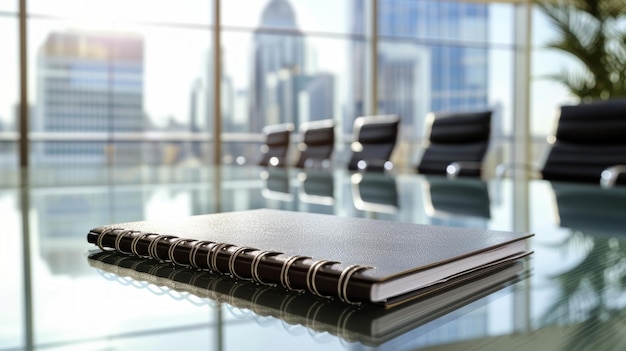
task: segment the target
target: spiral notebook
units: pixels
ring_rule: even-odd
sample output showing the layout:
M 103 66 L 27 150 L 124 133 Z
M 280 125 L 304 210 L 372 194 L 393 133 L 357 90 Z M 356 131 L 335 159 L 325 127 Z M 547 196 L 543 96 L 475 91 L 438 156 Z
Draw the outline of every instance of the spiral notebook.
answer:
M 233 279 L 203 271 L 177 267 L 167 263 L 160 263 L 153 260 L 121 255 L 114 252 L 100 252 L 89 255 L 88 261 L 91 266 L 107 274 L 109 279 L 123 281 L 124 286 L 140 288 L 143 284 L 128 284 L 127 278 L 161 287 L 160 291 L 171 291 L 177 299 L 188 294 L 213 302 L 225 303 L 236 308 L 250 311 L 259 316 L 276 318 L 290 325 L 301 325 L 317 332 L 326 332 L 351 342 L 359 342 L 366 345 L 377 346 L 400 338 L 413 337 L 436 327 L 437 323 L 443 324 L 468 312 L 467 307 L 490 295 L 527 277 L 528 273 L 523 262 L 505 263 L 449 280 L 444 288 L 432 288 L 420 298 L 393 308 L 385 308 L 379 305 L 369 304 L 354 305 L 331 299 L 286 290 L 279 287 L 260 287 L 257 283 Z
M 169 262 L 179 266 L 207 270 L 266 285 L 280 285 L 289 290 L 304 291 L 320 296 L 331 296 L 350 303 L 370 302 L 391 306 L 408 301 L 420 295 L 422 289 L 441 283 L 453 278 L 505 262 L 515 261 L 529 254 L 528 239 L 534 234 L 438 226 L 267 209 L 199 215 L 173 220 L 133 222 L 102 226 L 91 230 L 87 236 L 88 241 L 105 250 L 114 250 L 123 254 Z

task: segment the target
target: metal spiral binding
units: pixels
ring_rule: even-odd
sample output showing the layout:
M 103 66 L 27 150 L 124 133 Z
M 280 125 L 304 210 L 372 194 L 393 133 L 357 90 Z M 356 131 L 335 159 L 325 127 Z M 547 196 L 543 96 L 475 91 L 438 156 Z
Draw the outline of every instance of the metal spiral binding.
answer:
M 369 266 L 355 265 L 351 265 L 344 269 L 341 274 L 338 281 L 337 288 L 337 295 L 339 299 L 347 303 L 352 303 L 352 304 L 356 303 L 348 299 L 347 289 L 349 285 L 349 280 L 356 272 L 367 269 L 371 269 L 374 267 Z
M 103 238 L 110 232 L 112 232 L 116 230 L 121 230 L 117 228 L 105 228 L 99 233 L 96 242 L 97 246 L 103 251 L 113 251 L 112 249 L 104 247 L 103 244 Z
M 151 240 L 151 241 L 148 248 L 148 252 L 151 258 L 155 259 L 162 262 L 167 261 L 158 256 L 158 245 L 159 241 L 163 239 L 167 240 L 172 239 L 177 237 L 170 235 L 158 235 L 158 236 Z
M 258 267 L 262 259 L 266 256 L 274 256 L 282 254 L 281 252 L 271 251 L 260 251 L 254 258 L 252 261 L 251 266 L 251 273 L 252 279 L 256 282 L 260 284 L 270 285 L 274 285 L 276 284 L 267 283 L 263 282 L 258 272 Z
M 168 257 L 169 259 L 173 264 L 185 267 L 189 266 L 189 264 L 184 264 L 176 261 L 175 256 L 175 249 L 178 245 L 178 244 L 182 243 L 195 241 L 195 240 L 180 238 L 175 239 L 170 245 L 168 249 Z
M 280 282 L 283 287 L 289 290 L 294 291 L 305 291 L 303 290 L 294 288 L 290 285 L 289 274 L 289 269 L 296 261 L 306 259 L 311 259 L 311 257 L 305 256 L 299 256 L 295 255 L 297 256 L 292 256 L 287 259 L 283 264 L 281 268 L 280 278 Z
M 219 252 L 235 246 L 227 243 L 216 243 L 211 241 L 201 240 L 185 239 L 170 235 L 159 235 L 152 233 L 144 233 L 116 228 L 105 228 L 98 235 L 96 243 L 99 248 L 104 251 L 113 251 L 109 248 L 103 246 L 103 241 L 105 236 L 114 231 L 121 231 L 115 237 L 114 250 L 123 254 L 131 254 L 137 257 L 152 258 L 163 262 L 168 260 L 176 265 L 198 269 L 204 269 L 197 262 L 198 252 L 203 248 L 208 248 L 206 259 L 206 268 L 215 273 L 228 274 L 243 280 L 250 279 L 259 284 L 271 285 L 275 284 L 265 282 L 259 273 L 259 266 L 264 257 L 284 254 L 276 251 L 262 251 L 258 249 L 244 246 L 238 247 L 229 255 L 228 264 L 228 272 L 221 272 L 217 266 Z M 289 273 L 292 266 L 298 261 L 312 258 L 308 256 L 293 255 L 287 258 L 282 265 L 279 278 L 281 285 L 288 290 L 300 292 L 307 290 L 315 295 L 323 297 L 317 286 L 316 278 L 320 269 L 327 265 L 341 264 L 337 261 L 325 260 L 316 261 L 308 267 L 306 274 L 306 289 L 297 289 L 290 284 Z M 350 265 L 341 271 L 337 284 L 337 296 L 341 301 L 352 304 L 359 304 L 348 298 L 348 289 L 350 280 L 354 274 L 366 269 L 371 269 L 375 267 L 359 265 Z M 235 266 L 237 258 L 243 253 L 257 251 L 252 260 L 250 268 L 251 278 L 247 278 L 236 272 Z M 188 256 L 188 263 L 178 262 L 175 257 L 176 248 L 182 243 L 190 243 L 191 247 Z M 137 249 L 138 242 L 151 235 L 157 235 L 150 242 L 148 246 L 148 256 L 140 255 Z M 158 251 L 159 241 L 177 239 L 170 243 L 166 260 L 160 257 Z M 120 246 L 122 239 L 128 235 L 133 236 L 129 252 L 123 251 Z
M 209 268 L 212 272 L 215 272 L 225 274 L 219 270 L 217 266 L 217 262 L 218 254 L 221 250 L 233 246 L 232 244 L 222 243 L 221 243 L 212 247 L 209 251 L 207 255 L 207 264 Z
M 190 264 L 190 266 L 197 269 L 203 268 L 199 266 L 196 262 L 196 255 L 201 246 L 207 247 L 211 244 L 215 244 L 215 243 L 211 241 L 199 240 L 198 240 L 193 242 L 192 247 L 189 253 L 189 257 L 188 257 Z
M 132 237 L 133 231 L 131 230 L 123 230 L 116 236 L 115 240 L 114 247 L 116 251 L 122 254 L 131 254 L 131 252 L 127 252 L 122 250 L 120 247 L 121 240 L 125 237 L 125 236 L 130 234 Z
M 228 268 L 231 275 L 239 279 L 245 280 L 248 279 L 236 273 L 235 264 L 237 258 L 240 254 L 245 252 L 248 251 L 256 251 L 259 249 L 247 247 L 239 247 L 230 255 L 228 264 L 229 268 Z
M 149 256 L 144 255 L 140 255 L 137 250 L 137 245 L 139 241 L 141 239 L 151 235 L 155 235 L 157 234 L 147 233 L 139 233 L 141 234 L 135 236 L 132 241 L 131 244 L 131 254 L 132 254 L 137 257 L 144 258 L 149 258 Z
M 340 263 L 341 262 L 326 260 L 319 260 L 310 266 L 307 271 L 306 278 L 306 282 L 308 290 L 314 294 L 321 297 L 325 296 L 318 291 L 315 281 L 315 278 L 320 268 L 326 265 L 331 265 Z

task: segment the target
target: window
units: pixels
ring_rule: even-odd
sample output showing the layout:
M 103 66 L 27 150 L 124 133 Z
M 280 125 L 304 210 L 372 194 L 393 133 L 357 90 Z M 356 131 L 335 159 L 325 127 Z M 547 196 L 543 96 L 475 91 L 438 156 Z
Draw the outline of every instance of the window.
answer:
M 27 15 L 30 131 L 28 135 L 31 165 L 82 164 L 106 165 L 256 162 L 264 125 L 289 122 L 297 128 L 304 121 L 333 118 L 338 128 L 337 151 L 334 155 L 340 163 L 348 158 L 353 121 L 358 116 L 375 113 L 398 113 L 403 121 L 401 147 L 408 148 L 399 164 L 409 166 L 416 161 L 424 131 L 424 117 L 428 111 L 491 108 L 498 111 L 496 116 L 501 136 L 507 138 L 512 128 L 512 62 L 516 48 L 513 33 L 517 4 L 427 0 L 256 0 L 220 0 L 220 49 L 213 47 L 213 0 L 186 0 L 184 5 L 170 0 L 28 0 Z M 15 54 L 1 57 L 3 80 L 0 87 L 8 93 L 0 101 L 0 156 L 1 163 L 16 163 L 18 71 L 10 69 L 18 63 L 17 1 L 0 4 L 1 45 Z M 214 132 L 221 132 L 223 156 L 213 161 Z M 372 4 L 377 10 L 376 56 L 372 52 Z M 214 58 L 221 59 L 221 77 L 214 77 Z M 216 99 L 220 99 L 220 115 L 214 117 Z M 212 130 L 219 116 L 221 131 Z M 215 84 L 219 84 L 220 96 L 216 96 Z M 374 57 L 379 65 L 372 66 Z
M 30 118 L 31 165 L 87 164 L 98 165 L 207 163 L 211 162 L 210 146 L 213 121 L 211 83 L 212 54 L 211 35 L 211 1 L 189 1 L 182 7 L 171 1 L 30 1 L 28 27 L 30 91 L 29 98 L 33 107 Z
M 254 2 L 240 0 L 223 2 L 222 39 L 223 45 L 222 110 L 224 139 L 230 141 L 224 146 L 225 161 L 245 160 L 254 163 L 258 159 L 261 128 L 267 125 L 283 123 L 293 123 L 297 129 L 302 122 L 332 118 L 336 120 L 340 134 L 350 135 L 354 118 L 363 113 L 362 106 L 366 104 L 367 69 L 365 63 L 356 61 L 355 55 L 365 55 L 365 7 L 362 1 L 309 0 L 305 1 L 274 0 Z M 248 142 L 248 147 L 242 150 L 241 142 Z M 356 14 L 353 9 L 362 10 Z
M 18 24 L 17 13 L 7 12 L 3 12 L 0 6 L 0 52 L 4 53 L 0 57 L 0 100 L 0 168 L 5 169 L 11 169 L 16 168 L 18 164 L 17 157 L 18 124 L 19 104 L 19 70 L 15 68 L 19 67 L 18 46 Z

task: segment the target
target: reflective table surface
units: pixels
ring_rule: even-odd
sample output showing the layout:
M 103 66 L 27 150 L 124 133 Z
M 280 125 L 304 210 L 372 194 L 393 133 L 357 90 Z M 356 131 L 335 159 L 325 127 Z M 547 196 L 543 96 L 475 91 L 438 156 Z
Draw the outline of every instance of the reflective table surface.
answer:
M 37 169 L 22 174 L 4 173 L 0 181 L 0 208 L 2 228 L 0 302 L 0 350 L 295 350 L 621 350 L 626 349 L 626 289 L 626 227 L 623 223 L 626 213 L 626 189 L 530 180 L 495 179 L 489 180 L 432 178 L 410 173 L 380 174 L 257 168 L 244 166 L 216 168 L 181 167 L 175 168 L 87 168 Z M 440 225 L 535 232 L 530 244 L 534 252 L 527 263 L 528 275 L 464 304 L 440 307 L 434 317 L 388 337 L 370 338 L 341 332 L 341 326 L 331 329 L 262 313 L 211 299 L 111 273 L 90 264 L 87 257 L 96 248 L 85 240 L 89 229 L 103 224 L 249 209 L 270 208 Z M 419 319 L 419 309 L 404 318 Z

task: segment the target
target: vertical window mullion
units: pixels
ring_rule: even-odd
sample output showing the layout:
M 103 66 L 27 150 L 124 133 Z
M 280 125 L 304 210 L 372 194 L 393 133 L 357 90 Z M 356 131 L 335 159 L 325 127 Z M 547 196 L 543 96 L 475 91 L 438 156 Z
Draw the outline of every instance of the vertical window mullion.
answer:
M 371 84 L 370 109 L 370 114 L 378 114 L 378 43 L 378 0 L 371 0 L 371 7 L 370 26 L 371 30 L 370 34 L 371 46 L 370 56 L 371 62 Z
M 213 0 L 214 5 L 213 12 L 213 41 L 212 45 L 213 49 L 213 82 L 209 82 L 209 84 L 213 84 L 213 124 L 213 157 L 213 163 L 219 166 L 222 162 L 222 140 L 221 136 L 222 128 L 221 99 L 221 79 L 222 75 L 221 58 L 221 15 L 220 10 L 221 4 L 221 0 Z
M 29 148 L 28 141 L 29 119 L 28 108 L 29 104 L 28 100 L 27 71 L 27 29 L 26 0 L 19 0 L 19 58 L 20 62 L 19 67 L 19 78 L 20 91 L 19 104 L 19 163 L 20 167 L 28 167 L 29 161 Z

